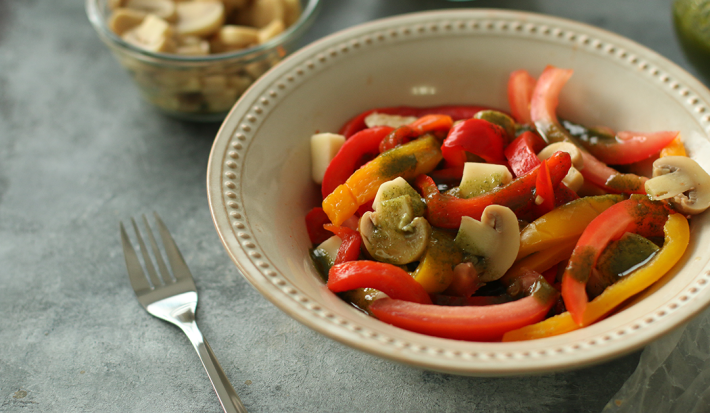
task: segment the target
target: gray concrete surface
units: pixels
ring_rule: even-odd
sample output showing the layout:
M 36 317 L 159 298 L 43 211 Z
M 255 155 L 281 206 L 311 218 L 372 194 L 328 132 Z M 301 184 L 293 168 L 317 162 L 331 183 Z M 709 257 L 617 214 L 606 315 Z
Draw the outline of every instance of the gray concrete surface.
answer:
M 118 221 L 143 212 L 159 211 L 180 245 L 196 279 L 200 295 L 198 321 L 249 412 L 599 412 L 637 366 L 638 352 L 592 368 L 535 377 L 471 378 L 428 372 L 382 360 L 336 343 L 295 322 L 259 295 L 238 273 L 220 243 L 210 218 L 205 189 L 207 155 L 218 125 L 186 123 L 162 116 L 141 100 L 130 79 L 99 40 L 87 21 L 82 0 L 0 0 L 0 412 L 219 412 L 219 406 L 193 348 L 179 330 L 148 315 L 137 303 L 128 283 L 118 237 Z M 692 71 L 681 54 L 672 31 L 669 0 L 479 0 L 467 6 L 522 9 L 576 19 L 628 36 Z M 411 11 L 463 6 L 441 0 L 324 0 L 323 10 L 306 41 L 367 20 Z

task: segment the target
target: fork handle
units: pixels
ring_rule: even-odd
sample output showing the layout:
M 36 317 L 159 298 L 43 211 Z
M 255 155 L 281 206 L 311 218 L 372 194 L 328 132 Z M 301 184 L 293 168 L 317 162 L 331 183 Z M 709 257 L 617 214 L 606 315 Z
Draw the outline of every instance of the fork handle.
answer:
M 224 412 L 229 413 L 248 413 L 220 365 L 214 353 L 208 343 L 204 338 L 194 321 L 186 323 L 181 323 L 181 327 L 192 343 L 207 373 L 211 383 L 217 395 Z

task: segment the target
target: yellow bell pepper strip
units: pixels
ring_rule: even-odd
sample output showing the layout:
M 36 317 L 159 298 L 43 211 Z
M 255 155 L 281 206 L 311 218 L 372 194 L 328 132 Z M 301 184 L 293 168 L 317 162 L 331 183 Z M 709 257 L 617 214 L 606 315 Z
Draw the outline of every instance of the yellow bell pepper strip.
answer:
M 687 153 L 679 135 L 676 138 L 669 143 L 666 147 L 662 149 L 660 153 L 660 157 L 673 156 L 687 156 Z
M 457 197 L 444 193 L 440 193 L 434 181 L 426 175 L 419 176 L 415 183 L 427 201 L 427 218 L 431 225 L 441 228 L 455 229 L 459 228 L 462 216 L 469 216 L 479 221 L 485 208 L 492 204 L 507 206 L 521 219 L 531 220 L 536 217 L 535 190 L 537 175 L 540 167 L 538 166 L 527 174 L 514 180 L 508 184 L 495 190 L 467 199 Z M 568 153 L 559 151 L 545 161 L 549 167 L 552 183 L 555 187 L 559 185 L 571 166 L 571 159 Z
M 558 207 L 527 225 L 521 232 L 521 245 L 518 253 L 517 260 L 539 251 L 558 245 L 563 242 L 575 242 L 590 222 L 606 209 L 623 200 L 623 195 L 603 195 L 577 199 Z
M 323 200 L 322 207 L 332 223 L 337 226 L 341 225 L 344 221 L 355 214 L 359 206 L 366 203 L 374 198 L 380 185 L 383 183 L 398 177 L 410 179 L 433 170 L 442 159 L 440 144 L 434 137 L 428 135 L 380 154 L 374 159 L 357 170 L 342 184 Z
M 538 339 L 563 334 L 592 324 L 611 312 L 628 299 L 645 290 L 665 275 L 680 259 L 684 253 L 689 242 L 689 227 L 687 219 L 682 214 L 670 214 L 664 226 L 665 239 L 663 247 L 648 263 L 612 285 L 588 304 L 584 314 L 581 326 L 574 322 L 570 313 L 566 312 L 550 318 L 539 323 L 508 332 L 503 337 L 503 341 L 517 341 Z
M 571 256 L 562 279 L 562 296 L 566 307 L 577 324 L 582 324 L 583 317 L 588 301 L 586 290 L 586 285 L 600 255 L 611 241 L 618 239 L 627 232 L 634 232 L 646 237 L 662 236 L 661 228 L 671 210 L 665 203 L 650 200 L 644 197 L 637 196 L 615 204 L 597 216 L 587 227 L 580 237 Z
M 429 240 L 429 244 L 425 255 L 412 275 L 417 282 L 421 284 L 428 293 L 440 293 L 447 289 L 451 283 L 454 277 L 454 269 L 463 259 L 463 253 L 454 242 L 453 236 L 447 232 L 434 229 Z
M 419 304 L 391 298 L 384 298 L 376 301 L 370 305 L 369 309 L 380 321 L 411 331 L 438 337 L 472 341 L 499 341 L 505 333 L 542 320 L 557 300 L 558 294 L 540 275 L 531 287 L 532 291 L 531 295 L 518 300 L 501 304 L 478 306 L 447 306 Z

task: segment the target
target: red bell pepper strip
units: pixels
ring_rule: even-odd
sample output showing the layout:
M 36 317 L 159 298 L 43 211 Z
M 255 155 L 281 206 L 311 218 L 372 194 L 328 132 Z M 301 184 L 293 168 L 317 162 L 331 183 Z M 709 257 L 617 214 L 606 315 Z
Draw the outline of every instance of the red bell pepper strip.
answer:
M 556 113 L 560 90 L 572 75 L 572 71 L 549 66 L 544 70 L 535 87 L 531 104 L 531 117 L 539 133 L 549 143 L 564 141 L 571 142 L 584 149 L 584 144 L 567 132 L 559 123 Z M 581 172 L 585 179 L 597 186 L 610 192 L 621 193 L 645 193 L 644 184 L 646 179 L 633 174 L 622 174 L 610 168 L 591 154 L 582 149 L 584 161 L 584 167 Z M 663 145 L 657 148 L 656 142 L 665 142 L 665 138 L 664 139 L 646 140 L 648 147 L 657 152 L 661 150 Z M 634 145 L 631 144 L 621 152 L 629 159 L 633 159 Z M 653 154 L 646 151 L 641 160 Z M 621 148 L 623 144 L 620 144 L 616 147 Z
M 307 232 L 308 232 L 309 238 L 312 244 L 317 245 L 323 242 L 333 235 L 328 230 L 324 229 L 324 225 L 330 223 L 330 220 L 327 215 L 321 207 L 315 207 L 306 215 L 305 219 Z
M 357 115 L 344 124 L 341 128 L 339 133 L 348 138 L 361 130 L 366 129 L 365 118 L 374 112 L 392 115 L 420 117 L 431 114 L 449 115 L 454 121 L 471 118 L 477 113 L 483 110 L 488 110 L 493 108 L 474 105 L 443 105 L 445 106 L 427 107 L 422 108 L 403 106 L 371 109 L 363 112 Z
M 539 78 L 535 86 L 531 102 L 530 111 L 531 118 L 538 132 L 547 143 L 551 143 L 563 141 L 576 141 L 559 123 L 556 113 L 561 89 L 571 77 L 573 71 L 570 69 L 562 69 L 551 66 L 547 66 Z
M 438 169 L 431 172 L 428 174 L 435 180 L 439 181 L 451 182 L 455 182 L 457 186 L 462 179 L 464 166 L 457 166 L 448 168 Z
M 536 180 L 536 198 L 535 202 L 537 205 L 537 214 L 541 216 L 553 210 L 555 206 L 555 189 L 552 184 L 548 163 L 545 161 L 540 165 Z
M 453 124 L 452 118 L 447 115 L 426 115 L 409 124 L 396 129 L 385 137 L 381 142 L 379 146 L 380 153 L 411 141 L 412 139 L 428 133 L 433 133 L 436 135 L 446 134 Z
M 534 88 L 537 81 L 525 70 L 520 69 L 512 72 L 509 78 L 507 91 L 509 104 L 513 118 L 520 124 L 532 125 L 533 123 L 530 114 L 530 107 Z
M 438 294 L 431 294 L 432 300 L 434 304 L 444 306 L 487 306 L 506 303 L 514 300 L 513 298 L 506 294 L 495 296 L 473 296 L 469 297 L 452 295 Z
M 583 175 L 584 179 L 608 192 L 617 193 L 645 194 L 645 183 L 648 178 L 628 173 L 624 174 L 620 173 L 602 162 L 586 151 L 582 150 L 581 152 L 584 163 L 584 168 L 580 171 Z
M 379 144 L 379 149 L 380 153 L 384 152 L 397 146 L 407 143 L 417 136 L 415 131 L 409 126 L 405 125 L 396 129 L 388 134 Z
M 380 299 L 372 303 L 369 309 L 379 320 L 407 330 L 438 337 L 474 341 L 499 341 L 506 332 L 541 321 L 556 301 L 558 294 L 548 285 L 544 294 L 536 294 L 514 301 L 500 304 L 481 306 L 457 306 L 453 307 L 421 304 L 389 298 Z
M 462 166 L 466 161 L 466 152 L 472 153 L 482 158 L 487 162 L 501 164 L 505 164 L 505 158 L 503 154 L 503 150 L 506 140 L 506 135 L 504 130 L 499 126 L 481 119 L 469 119 L 458 123 L 451 128 L 441 148 L 444 159 L 452 166 Z
M 324 228 L 338 236 L 342 241 L 335 258 L 334 265 L 350 261 L 356 261 L 359 257 L 360 253 L 361 239 L 360 233 L 350 228 L 342 226 L 337 226 L 330 224 L 325 224 Z
M 480 221 L 483 211 L 488 205 L 495 204 L 506 206 L 512 209 L 518 218 L 532 221 L 537 215 L 535 209 L 535 191 L 537 176 L 540 167 L 496 190 L 472 198 L 464 199 L 440 192 L 434 182 L 429 176 L 421 175 L 416 179 L 415 184 L 420 190 L 427 202 L 427 218 L 431 225 L 441 228 L 458 229 L 463 216 L 469 216 Z M 571 166 L 571 159 L 568 153 L 559 151 L 547 160 L 553 187 L 557 187 L 568 171 Z
M 407 126 L 411 127 L 417 134 L 421 135 L 432 132 L 441 132 L 445 133 L 449 131 L 453 125 L 453 120 L 450 115 L 438 114 L 426 114 Z
M 610 242 L 619 238 L 626 232 L 634 232 L 646 237 L 663 236 L 663 227 L 671 211 L 664 203 L 651 201 L 642 197 L 634 197 L 611 206 L 592 220 L 580 237 L 575 247 L 565 270 L 562 280 L 562 295 L 566 307 L 573 319 L 578 325 L 582 324 L 588 300 L 585 288 L 599 257 Z
M 335 188 L 344 183 L 357 168 L 367 161 L 379 154 L 379 144 L 394 128 L 383 126 L 363 130 L 346 140 L 328 166 L 325 172 L 321 188 L 323 199 L 332 193 Z
M 648 158 L 659 153 L 663 149 L 679 135 L 679 131 L 664 131 L 652 133 L 647 133 L 627 131 L 618 131 L 616 136 L 605 139 L 596 139 L 592 142 L 581 140 L 581 144 L 593 155 L 599 160 L 605 163 L 613 165 L 622 165 L 634 163 Z
M 550 285 L 554 285 L 557 276 L 558 270 L 558 264 L 546 270 L 541 274 Z
M 536 155 L 546 146 L 545 141 L 537 134 L 530 131 L 526 131 L 519 136 L 514 140 L 505 148 L 504 153 L 510 167 L 516 177 L 522 176 L 542 163 Z
M 327 285 L 332 292 L 342 292 L 360 288 L 373 288 L 382 292 L 395 299 L 422 304 L 431 304 L 431 300 L 428 294 L 420 284 L 414 280 L 410 274 L 395 265 L 373 261 L 361 260 L 347 262 L 335 265 L 330 270 Z
M 555 189 L 555 207 L 563 205 L 572 201 L 581 198 L 578 194 L 569 188 L 563 183 L 560 183 Z
M 472 263 L 468 262 L 469 263 L 461 263 L 455 266 L 453 272 L 453 276 L 451 282 L 444 292 L 446 294 L 451 296 L 470 297 L 480 288 L 485 285 L 485 282 L 481 281 L 477 271 Z

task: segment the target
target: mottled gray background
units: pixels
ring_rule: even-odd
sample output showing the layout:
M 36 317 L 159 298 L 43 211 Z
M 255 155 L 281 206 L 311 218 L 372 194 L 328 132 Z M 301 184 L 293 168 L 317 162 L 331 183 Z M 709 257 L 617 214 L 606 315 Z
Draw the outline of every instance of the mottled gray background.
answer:
M 470 378 L 427 372 L 372 357 L 332 341 L 295 322 L 259 295 L 240 275 L 221 246 L 209 214 L 205 186 L 207 156 L 219 125 L 191 124 L 164 117 L 142 102 L 131 81 L 100 41 L 88 23 L 81 0 L 0 0 L 0 412 L 219 412 L 219 405 L 194 351 L 179 329 L 151 317 L 138 305 L 128 283 L 118 237 L 118 221 L 143 212 L 159 211 L 175 236 L 196 279 L 200 296 L 199 323 L 249 412 L 423 412 L 427 411 L 532 412 L 599 412 L 636 367 L 638 352 L 592 368 L 529 378 Z M 661 53 L 692 72 L 678 47 L 671 25 L 670 0 L 490 0 L 467 3 L 471 7 L 493 7 L 528 10 L 580 20 L 625 35 Z M 419 10 L 458 7 L 462 4 L 430 0 L 324 0 L 322 13 L 304 42 L 374 18 Z

